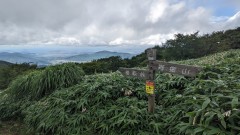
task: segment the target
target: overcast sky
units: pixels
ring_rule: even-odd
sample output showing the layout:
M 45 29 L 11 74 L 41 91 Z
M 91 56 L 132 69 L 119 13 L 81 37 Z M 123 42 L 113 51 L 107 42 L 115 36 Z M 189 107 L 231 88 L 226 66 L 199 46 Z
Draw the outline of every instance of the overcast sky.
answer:
M 160 44 L 168 39 L 173 38 L 174 34 L 179 33 L 190 33 L 198 31 L 202 33 L 208 33 L 214 31 L 240 27 L 240 0 L 20 0 L 0 0 L 0 45 L 24 45 L 28 44 L 33 45 L 51 44 L 58 45 L 87 45 L 91 46 L 104 45 L 114 46 L 125 45 L 151 45 Z

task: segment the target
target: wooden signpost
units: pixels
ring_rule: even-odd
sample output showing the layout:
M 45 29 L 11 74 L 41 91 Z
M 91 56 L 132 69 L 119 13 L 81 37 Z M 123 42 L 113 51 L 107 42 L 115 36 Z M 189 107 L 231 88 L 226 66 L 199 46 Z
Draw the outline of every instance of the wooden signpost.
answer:
M 154 83 L 155 75 L 156 71 L 159 71 L 163 73 L 171 73 L 185 76 L 192 77 L 196 76 L 202 69 L 203 68 L 191 66 L 178 64 L 175 64 L 156 60 L 156 50 L 154 49 L 149 49 L 148 51 L 147 49 L 148 65 L 148 70 L 143 70 L 128 68 L 119 68 L 119 71 L 125 76 L 135 77 L 141 79 L 145 79 L 146 81 L 146 92 L 148 95 L 148 112 L 152 113 L 154 112 L 155 104 L 155 93 L 154 95 L 155 87 L 155 81 Z
M 199 73 L 202 69 L 199 67 L 190 66 L 186 65 L 176 64 L 160 61 L 155 61 L 153 67 L 154 69 L 164 73 L 169 73 L 181 75 L 191 77 L 195 77 L 197 73 Z
M 148 71 L 144 70 L 135 69 L 127 68 L 119 68 L 119 70 L 124 76 L 128 76 L 135 77 L 142 79 L 148 79 L 149 78 L 149 74 Z

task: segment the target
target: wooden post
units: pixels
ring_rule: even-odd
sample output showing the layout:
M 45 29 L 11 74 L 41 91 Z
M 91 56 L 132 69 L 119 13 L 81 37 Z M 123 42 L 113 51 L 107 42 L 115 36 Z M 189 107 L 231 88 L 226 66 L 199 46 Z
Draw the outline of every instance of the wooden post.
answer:
M 135 77 L 141 79 L 145 79 L 146 81 L 146 92 L 148 95 L 148 112 L 150 113 L 154 113 L 155 107 L 155 92 L 154 94 L 155 88 L 155 81 L 154 83 L 155 76 L 155 72 L 158 71 L 162 72 L 163 73 L 169 73 L 181 75 L 185 76 L 192 77 L 196 76 L 202 69 L 203 68 L 197 67 L 177 64 L 159 61 L 156 60 L 156 49 L 149 49 L 148 51 L 147 49 L 148 65 L 148 70 L 143 70 L 127 68 L 119 68 L 119 71 L 125 76 Z
M 154 49 L 150 49 L 147 51 L 148 61 L 149 77 L 147 81 L 150 82 L 152 82 L 153 84 L 153 88 L 154 86 L 153 92 L 152 94 L 148 94 L 148 112 L 150 113 L 154 113 L 155 107 L 155 92 L 154 94 L 155 88 L 155 81 L 154 83 L 155 76 L 154 62 L 156 61 L 156 50 Z

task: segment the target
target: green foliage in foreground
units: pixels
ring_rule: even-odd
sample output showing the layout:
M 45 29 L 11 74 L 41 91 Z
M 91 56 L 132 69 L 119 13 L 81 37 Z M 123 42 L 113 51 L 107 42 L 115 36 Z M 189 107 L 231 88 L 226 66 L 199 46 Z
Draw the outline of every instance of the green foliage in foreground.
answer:
M 38 101 L 25 101 L 20 99 L 17 103 L 1 104 L 0 109 L 0 119 L 4 118 L 2 111 L 3 105 L 6 113 L 10 113 L 15 112 L 14 105 L 18 104 L 21 115 L 24 119 L 25 124 L 29 127 L 29 130 L 36 133 L 49 134 L 58 134 L 62 135 L 69 134 L 91 134 L 121 134 L 128 135 L 141 134 L 145 135 L 160 134 L 194 134 L 199 135 L 204 134 L 209 135 L 213 134 L 230 135 L 234 135 L 240 133 L 240 112 L 239 108 L 240 88 L 240 59 L 238 54 L 224 59 L 215 65 L 206 65 L 203 70 L 195 79 L 167 74 L 158 74 L 156 80 L 156 110 L 154 114 L 148 114 L 147 109 L 147 97 L 145 93 L 145 82 L 137 79 L 127 78 L 123 77 L 120 73 L 100 74 L 86 76 L 76 85 L 65 88 L 60 88 L 52 92 L 49 96 L 45 96 Z M 4 101 L 10 100 L 6 95 Z
M 26 75 L 20 76 L 10 84 L 9 88 L 5 91 L 4 90 L 0 96 L 0 118 L 6 118 L 14 116 L 18 116 L 18 113 L 20 113 L 22 109 L 26 108 L 27 107 L 33 102 L 30 101 L 36 101 L 52 93 L 56 90 L 60 88 L 64 88 L 75 85 L 81 81 L 84 75 L 84 74 L 83 70 L 74 64 L 72 63 L 69 63 L 61 65 L 47 67 L 45 70 L 37 71 L 32 72 Z M 8 105 L 9 103 L 9 106 L 5 106 Z
M 61 65 L 47 67 L 45 70 L 41 71 L 36 71 L 24 76 L 22 76 L 13 81 L 9 88 L 10 94 L 14 99 L 19 100 L 23 98 L 32 100 L 36 100 L 40 99 L 45 96 L 50 94 L 55 90 L 59 88 L 65 88 L 73 85 L 79 83 L 82 79 L 84 75 L 84 74 L 83 70 L 74 64 L 72 63 L 69 63 Z
M 7 88 L 11 82 L 12 81 L 15 79 L 16 79 L 17 76 L 22 75 L 27 72 L 29 72 L 36 69 L 37 66 L 35 65 L 30 65 L 29 63 L 15 64 L 7 63 L 9 62 L 0 61 L 0 90 L 3 90 Z
M 144 82 L 136 83 L 130 80 L 126 80 L 118 73 L 113 73 L 111 74 L 107 74 L 88 76 L 84 78 L 84 82 L 78 85 L 56 92 L 47 98 L 43 99 L 30 107 L 25 112 L 26 116 L 25 121 L 30 128 L 36 132 L 42 132 L 50 134 L 118 134 L 125 133 L 132 134 L 136 132 L 136 129 L 142 129 L 149 132 L 154 128 L 147 128 L 147 123 L 151 122 L 154 116 L 149 117 L 147 113 L 146 106 L 147 105 L 146 98 L 142 89 L 144 86 Z M 130 97 L 124 95 L 124 93 L 128 91 L 132 91 L 135 93 Z M 132 90 L 137 87 L 139 89 Z M 160 118 L 156 116 L 156 120 Z

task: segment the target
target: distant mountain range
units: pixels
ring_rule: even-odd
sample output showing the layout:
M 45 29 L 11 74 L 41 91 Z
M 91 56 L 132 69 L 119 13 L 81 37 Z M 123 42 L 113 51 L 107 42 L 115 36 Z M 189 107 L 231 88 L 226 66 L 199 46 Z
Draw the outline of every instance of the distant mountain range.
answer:
M 83 54 L 72 56 L 65 58 L 65 60 L 72 61 L 81 61 L 79 62 L 84 61 L 82 62 L 86 61 L 90 61 L 95 60 L 102 58 L 105 58 L 113 56 L 120 56 L 122 58 L 130 58 L 134 55 L 127 53 L 112 52 L 108 51 L 100 51 L 95 53 L 89 54 Z
M 0 53 L 0 60 L 1 60 L 13 63 L 34 63 L 40 65 L 49 65 L 50 63 L 43 58 L 40 58 L 38 57 L 34 54 L 29 54 L 17 53 L 13 53 L 4 52 Z
M 4 52 L 0 52 L 0 60 L 9 62 L 14 63 L 33 63 L 39 65 L 46 65 L 62 63 L 67 62 L 86 62 L 99 59 L 101 58 L 105 58 L 113 56 L 119 56 L 123 58 L 130 58 L 134 55 L 133 54 L 125 53 L 114 52 L 106 51 L 100 51 L 98 52 L 86 54 L 82 54 L 70 56 L 64 57 L 39 57 L 39 56 L 35 54 L 23 53 L 14 53 Z

